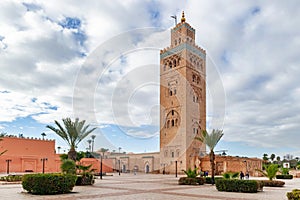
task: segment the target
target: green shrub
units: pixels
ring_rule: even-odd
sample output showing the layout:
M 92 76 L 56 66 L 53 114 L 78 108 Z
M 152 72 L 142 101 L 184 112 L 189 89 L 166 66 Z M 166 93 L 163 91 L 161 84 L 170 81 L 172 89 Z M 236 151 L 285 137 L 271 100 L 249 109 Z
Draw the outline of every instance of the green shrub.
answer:
M 289 173 L 289 169 L 287 168 L 281 168 L 281 170 L 280 170 L 282 175 L 288 175 Z
M 193 178 L 187 177 L 181 177 L 178 182 L 180 186 L 181 185 L 203 185 L 204 183 L 204 178 L 200 177 Z
M 83 185 L 90 185 L 94 184 L 94 176 L 92 174 L 88 173 L 80 175 L 77 175 L 76 185 L 75 183 L 76 186 Z
M 219 180 L 215 180 L 217 190 L 219 191 L 234 192 L 252 193 L 256 193 L 258 190 L 260 186 L 258 182 L 254 180 L 247 180 L 229 179 L 217 179 Z
M 295 189 L 291 192 L 288 192 L 286 195 L 288 199 L 289 200 L 300 200 L 300 190 L 299 189 Z
M 68 174 L 76 174 L 76 164 L 73 160 L 69 159 L 66 159 L 62 161 L 61 168 L 62 172 Z
M 188 170 L 182 170 L 187 176 L 189 178 L 194 178 L 198 176 L 200 174 L 198 173 L 197 172 L 198 169 L 196 168 L 192 170 L 190 167 Z
M 23 189 L 29 192 L 29 193 L 42 195 L 51 194 L 58 194 L 67 193 L 71 191 L 75 185 L 76 179 L 77 179 L 76 175 L 66 174 L 25 174 L 22 179 L 22 183 Z
M 239 177 L 239 172 L 227 172 L 223 174 L 223 178 L 228 179 L 235 179 Z
M 293 175 L 287 175 L 289 174 L 285 175 L 276 175 L 276 179 L 293 179 Z
M 258 182 L 262 182 L 264 186 L 269 187 L 283 187 L 285 183 L 286 182 L 273 180 L 272 181 L 268 180 L 262 180 Z
M 23 180 L 22 179 L 22 175 L 10 175 L 6 176 L 0 177 L 0 181 L 15 182 Z
M 212 178 L 210 177 L 205 177 L 205 183 L 208 184 L 212 184 Z M 214 177 L 215 181 L 219 179 L 223 179 L 223 177 Z

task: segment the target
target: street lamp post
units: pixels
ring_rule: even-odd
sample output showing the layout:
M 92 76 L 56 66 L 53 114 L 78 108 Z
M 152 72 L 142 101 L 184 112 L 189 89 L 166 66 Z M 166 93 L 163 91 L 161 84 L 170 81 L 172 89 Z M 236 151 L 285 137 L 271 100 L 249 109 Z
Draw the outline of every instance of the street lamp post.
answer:
M 43 158 L 41 159 L 42 163 L 42 171 L 43 175 L 45 171 L 45 161 L 49 160 L 47 158 Z
M 96 135 L 93 135 L 91 136 L 92 140 L 92 153 L 94 149 L 94 142 Z
M 175 177 L 177 177 L 177 161 L 175 161 Z
M 119 177 L 120 175 L 120 160 L 118 160 L 119 168 Z
M 101 158 L 100 165 L 100 179 L 102 179 L 102 172 L 103 174 L 102 167 L 102 158 L 103 156 L 101 154 L 100 156 L 100 160 Z M 103 154 L 104 155 L 104 151 Z
M 247 162 L 248 161 L 244 160 L 246 172 L 248 171 L 247 166 Z
M 6 160 L 7 164 L 7 174 L 9 174 L 9 171 L 10 163 L 12 160 L 11 159 L 8 159 Z

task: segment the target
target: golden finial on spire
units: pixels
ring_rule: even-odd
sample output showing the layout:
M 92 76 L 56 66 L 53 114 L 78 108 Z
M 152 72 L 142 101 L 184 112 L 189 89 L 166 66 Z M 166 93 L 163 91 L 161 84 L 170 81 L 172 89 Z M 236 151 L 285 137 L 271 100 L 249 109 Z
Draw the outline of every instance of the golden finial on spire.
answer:
M 181 21 L 182 23 L 186 21 L 185 20 L 184 12 L 183 10 L 182 15 Z

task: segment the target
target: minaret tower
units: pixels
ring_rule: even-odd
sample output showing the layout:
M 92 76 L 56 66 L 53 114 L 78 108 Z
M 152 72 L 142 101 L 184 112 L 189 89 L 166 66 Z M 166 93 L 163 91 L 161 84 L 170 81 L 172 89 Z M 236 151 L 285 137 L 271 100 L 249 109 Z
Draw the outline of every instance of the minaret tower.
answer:
M 175 173 L 177 167 L 178 172 L 184 169 L 198 167 L 199 163 L 198 156 L 200 152 L 205 151 L 205 145 L 194 139 L 195 137 L 200 136 L 201 131 L 206 129 L 206 51 L 195 44 L 195 30 L 187 23 L 183 11 L 181 21 L 171 30 L 171 45 L 165 49 L 160 51 L 160 104 L 161 108 L 160 113 L 160 153 L 161 171 L 165 170 L 166 172 Z

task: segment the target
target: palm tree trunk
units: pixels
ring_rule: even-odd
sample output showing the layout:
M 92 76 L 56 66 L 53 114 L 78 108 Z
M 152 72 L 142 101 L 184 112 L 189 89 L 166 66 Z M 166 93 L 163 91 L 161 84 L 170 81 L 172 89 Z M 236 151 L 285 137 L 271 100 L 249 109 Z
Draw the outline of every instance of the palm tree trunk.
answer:
M 214 164 L 215 156 L 213 150 L 210 151 L 210 157 L 211 167 L 212 175 L 211 173 L 212 179 L 212 185 L 216 184 L 215 183 L 214 174 L 215 176 L 215 162 Z
M 70 159 L 74 161 L 76 161 L 77 154 L 75 150 L 75 148 L 71 147 L 70 151 L 68 153 L 68 159 Z

